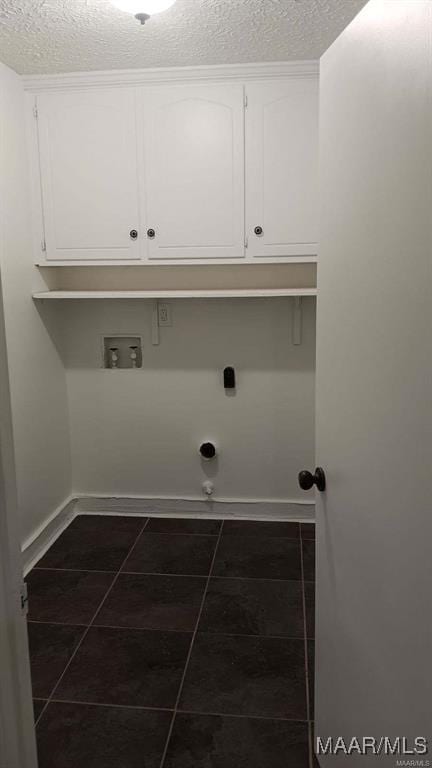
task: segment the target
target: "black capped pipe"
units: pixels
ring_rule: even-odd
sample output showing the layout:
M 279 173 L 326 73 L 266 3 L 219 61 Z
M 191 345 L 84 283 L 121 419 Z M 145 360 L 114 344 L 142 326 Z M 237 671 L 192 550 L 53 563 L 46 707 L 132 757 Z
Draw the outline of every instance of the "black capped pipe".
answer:
M 213 459 L 216 455 L 216 448 L 214 444 L 210 442 L 205 442 L 199 447 L 199 452 L 203 459 L 208 460 Z

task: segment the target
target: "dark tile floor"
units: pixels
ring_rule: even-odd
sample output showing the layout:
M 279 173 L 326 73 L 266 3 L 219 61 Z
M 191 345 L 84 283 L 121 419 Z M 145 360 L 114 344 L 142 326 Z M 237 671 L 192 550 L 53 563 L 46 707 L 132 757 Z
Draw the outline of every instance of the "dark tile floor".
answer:
M 313 723 L 314 578 L 314 526 L 310 524 L 127 517 L 90 515 L 77 517 L 28 576 L 30 609 L 29 628 L 35 713 L 40 768 L 309 768 L 313 768 L 310 737 Z

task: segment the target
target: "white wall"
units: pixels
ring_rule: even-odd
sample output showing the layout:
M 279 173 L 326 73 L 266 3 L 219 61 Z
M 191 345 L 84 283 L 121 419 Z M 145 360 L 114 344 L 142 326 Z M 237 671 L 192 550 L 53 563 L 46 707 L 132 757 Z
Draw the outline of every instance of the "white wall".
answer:
M 161 346 L 151 346 L 150 327 L 152 301 L 62 301 L 63 339 L 59 341 L 67 371 L 72 441 L 73 491 L 94 494 L 201 497 L 201 484 L 209 474 L 214 481 L 217 498 L 306 499 L 306 495 L 297 488 L 297 472 L 314 463 L 314 402 L 315 300 L 303 298 L 303 345 L 294 347 L 291 342 L 292 301 L 288 299 L 252 300 L 184 300 L 172 301 L 173 327 L 161 329 Z M 101 371 L 101 334 L 120 333 L 142 335 L 144 367 L 141 371 Z M 221 447 L 217 464 L 201 463 L 196 448 L 205 438 L 214 439 Z M 222 385 L 222 369 L 228 365 L 236 366 L 238 387 L 235 396 L 226 394 Z
M 31 291 L 44 286 L 32 262 L 30 234 L 28 166 L 26 152 L 24 105 L 24 96 L 20 78 L 11 70 L 0 64 L 0 225 L 1 229 L 0 254 L 9 367 L 18 490 L 18 503 L 23 541 L 31 535 L 70 493 L 70 451 L 65 376 L 62 362 L 31 299 Z

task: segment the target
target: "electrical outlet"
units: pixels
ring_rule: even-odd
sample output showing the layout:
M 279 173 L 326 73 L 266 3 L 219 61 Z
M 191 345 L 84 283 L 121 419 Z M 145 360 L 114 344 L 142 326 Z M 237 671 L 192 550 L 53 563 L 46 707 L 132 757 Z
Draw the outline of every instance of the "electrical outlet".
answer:
M 172 326 L 172 320 L 171 305 L 164 303 L 158 303 L 158 322 L 159 326 L 163 326 L 168 327 Z

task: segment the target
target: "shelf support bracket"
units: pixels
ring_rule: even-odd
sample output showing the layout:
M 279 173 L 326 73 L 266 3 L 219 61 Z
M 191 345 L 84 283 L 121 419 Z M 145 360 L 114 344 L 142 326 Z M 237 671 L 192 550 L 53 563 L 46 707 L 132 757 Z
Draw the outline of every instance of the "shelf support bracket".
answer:
M 156 346 L 160 344 L 159 323 L 159 312 L 158 301 L 154 301 L 152 309 L 151 328 L 151 341 L 152 345 Z
M 293 297 L 292 316 L 292 344 L 297 346 L 302 344 L 302 297 Z

